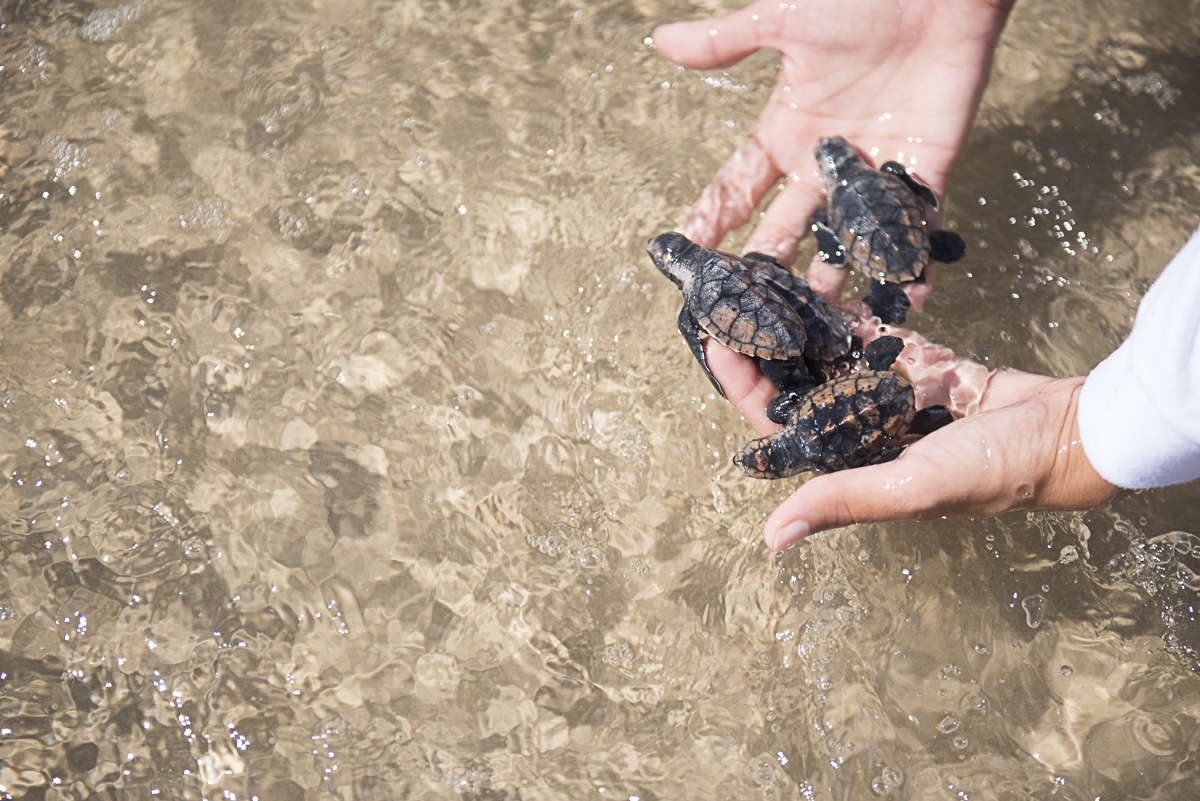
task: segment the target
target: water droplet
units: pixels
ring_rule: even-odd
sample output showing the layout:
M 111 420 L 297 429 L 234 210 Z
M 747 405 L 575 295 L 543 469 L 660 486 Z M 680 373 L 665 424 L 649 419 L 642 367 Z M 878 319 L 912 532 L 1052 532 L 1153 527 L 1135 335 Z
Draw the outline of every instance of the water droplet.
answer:
M 1044 592 L 1049 592 L 1050 588 L 1049 585 L 1043 584 L 1040 589 Z
M 1060 673 L 1065 677 L 1071 677 L 1074 672 L 1073 668 L 1069 665 L 1064 664 L 1060 668 Z
M 977 653 L 984 654 L 990 653 L 988 648 L 984 643 L 979 643 L 974 646 L 974 649 Z
M 950 715 L 948 715 L 939 722 L 938 727 L 939 731 L 945 734 L 949 734 L 958 730 L 960 726 L 960 721 L 956 718 Z
M 953 738 L 952 743 L 953 747 L 961 751 L 966 749 L 970 744 L 970 740 L 967 736 L 959 735 Z

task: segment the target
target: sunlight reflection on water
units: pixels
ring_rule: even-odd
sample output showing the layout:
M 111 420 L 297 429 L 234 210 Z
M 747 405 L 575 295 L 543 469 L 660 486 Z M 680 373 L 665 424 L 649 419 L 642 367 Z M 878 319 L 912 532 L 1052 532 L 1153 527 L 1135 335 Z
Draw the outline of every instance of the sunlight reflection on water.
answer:
M 776 75 L 770 53 L 718 74 L 685 73 L 659 59 L 644 40 L 656 22 L 718 11 L 652 2 L 600 4 L 185 4 L 164 0 L 95 7 L 66 3 L 0 5 L 0 459 L 7 485 L 0 499 L 0 791 L 8 797 L 84 797 L 92 792 L 288 801 L 331 791 L 347 798 L 701 797 L 1092 798 L 1194 795 L 1198 704 L 1194 488 L 1141 493 L 1101 512 L 857 527 L 817 536 L 777 558 L 760 541 L 765 516 L 789 489 L 738 476 L 729 458 L 750 430 L 710 389 L 675 330 L 678 296 L 643 255 L 646 237 L 674 226 L 721 162 L 750 129 Z M 984 363 L 1063 375 L 1086 372 L 1128 332 L 1138 297 L 1195 225 L 1200 189 L 1195 20 L 1171 3 L 1057 1 L 1019 5 L 997 55 L 997 71 L 952 187 L 946 220 L 971 247 L 961 269 L 945 269 L 915 329 Z

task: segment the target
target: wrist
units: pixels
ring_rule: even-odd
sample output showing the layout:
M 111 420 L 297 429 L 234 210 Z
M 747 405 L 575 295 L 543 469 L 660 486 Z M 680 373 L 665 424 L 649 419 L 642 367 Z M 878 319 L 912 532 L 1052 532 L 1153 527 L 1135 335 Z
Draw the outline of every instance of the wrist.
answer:
M 1079 427 L 1079 402 L 1085 378 L 1078 377 L 1061 381 L 1058 390 L 1067 396 L 1050 474 L 1051 479 L 1047 484 L 1045 494 L 1038 505 L 1045 508 L 1080 510 L 1100 508 L 1131 492 L 1113 484 L 1102 477 L 1094 468 L 1085 452 Z

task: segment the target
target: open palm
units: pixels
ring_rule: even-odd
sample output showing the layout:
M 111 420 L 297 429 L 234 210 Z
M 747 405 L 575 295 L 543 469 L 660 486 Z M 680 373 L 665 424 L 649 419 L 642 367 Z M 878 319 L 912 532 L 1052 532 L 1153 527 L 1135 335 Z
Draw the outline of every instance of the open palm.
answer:
M 663 25 L 652 36 L 661 55 L 685 67 L 703 69 L 725 68 L 762 47 L 779 50 L 783 58 L 777 84 L 760 118 L 755 135 L 729 159 L 691 211 L 682 232 L 701 245 L 715 246 L 728 230 L 741 226 L 781 175 L 789 180 L 747 242 L 746 249 L 769 253 L 790 265 L 809 218 L 824 199 L 812 151 L 821 136 L 841 135 L 878 162 L 900 158 L 941 196 L 964 141 L 988 75 L 993 50 L 1011 2 L 960 0 L 950 4 L 936 0 L 798 0 L 793 4 L 759 0 L 726 17 Z M 840 288 L 841 270 L 828 275 Z

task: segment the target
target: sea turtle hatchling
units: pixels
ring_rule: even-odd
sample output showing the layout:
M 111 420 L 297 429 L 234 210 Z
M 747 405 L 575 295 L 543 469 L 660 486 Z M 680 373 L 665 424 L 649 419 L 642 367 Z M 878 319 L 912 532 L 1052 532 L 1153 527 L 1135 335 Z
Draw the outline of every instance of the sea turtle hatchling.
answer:
M 930 188 L 916 179 L 908 169 L 893 161 L 886 162 L 877 170 L 870 167 L 842 137 L 822 138 L 813 153 L 826 183 L 829 197 L 828 205 L 815 216 L 812 225 L 817 241 L 819 258 L 838 267 L 848 263 L 874 281 L 866 299 L 873 311 L 887 323 L 900 323 L 908 310 L 907 297 L 896 287 L 883 286 L 923 280 L 925 269 L 930 259 L 943 262 L 957 261 L 965 254 L 965 244 L 959 235 L 945 231 L 928 232 L 922 202 L 934 211 L 938 209 L 937 197 Z
M 878 338 L 866 348 L 867 371 L 823 384 L 806 392 L 786 392 L 768 406 L 768 417 L 786 427 L 776 434 L 743 444 L 733 460 L 746 475 L 753 478 L 778 479 L 808 471 L 831 472 L 892 460 L 902 452 L 905 437 L 928 434 L 952 421 L 946 406 L 931 406 L 917 412 L 913 388 L 907 379 L 889 369 L 904 346 L 902 340 L 891 336 Z
M 650 239 L 647 249 L 656 266 L 681 289 L 684 299 L 677 326 L 714 387 L 724 396 L 724 391 L 711 372 L 704 353 L 701 334 L 710 336 L 736 351 L 758 359 L 764 373 L 783 391 L 811 387 L 815 382 L 808 374 L 803 357 L 807 337 L 803 320 L 786 298 L 745 259 L 695 244 L 681 234 L 670 231 Z

